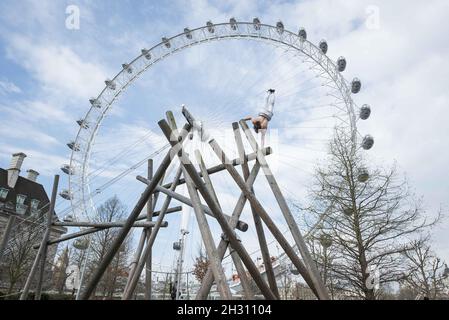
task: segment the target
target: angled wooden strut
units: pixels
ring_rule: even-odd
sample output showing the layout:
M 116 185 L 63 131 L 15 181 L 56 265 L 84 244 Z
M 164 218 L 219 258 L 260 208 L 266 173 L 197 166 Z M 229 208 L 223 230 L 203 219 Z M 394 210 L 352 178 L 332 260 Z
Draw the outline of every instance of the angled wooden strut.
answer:
M 146 246 L 141 255 L 138 261 L 133 274 L 126 288 L 122 297 L 122 300 L 126 300 L 131 299 L 132 295 L 133 294 L 139 280 L 140 275 L 146 263 L 147 259 L 151 252 L 151 249 L 153 245 L 162 223 L 167 209 L 170 204 L 172 198 L 169 196 L 167 196 L 163 204 L 155 226 L 153 229 L 149 239 Z M 179 167 L 176 173 L 173 181 L 170 188 L 173 192 L 175 190 L 180 177 L 182 173 L 181 167 Z
M 252 148 L 257 154 L 257 159 L 260 163 L 265 176 L 282 212 L 291 232 L 294 240 L 305 263 L 311 279 L 320 299 L 329 299 L 328 293 L 321 278 L 315 263 L 312 259 L 306 244 L 302 236 L 298 226 L 292 214 L 276 180 L 270 168 L 269 167 L 265 157 L 259 148 L 257 142 L 248 126 L 243 119 L 239 122 Z
M 243 192 L 257 213 L 271 232 L 285 252 L 314 293 L 318 296 L 317 292 L 309 274 L 305 266 L 296 254 L 294 250 L 290 245 L 269 215 L 245 183 L 243 179 L 232 165 L 229 164 L 229 160 L 224 153 L 215 140 L 211 140 L 209 143 L 219 159 L 225 164 L 226 168 L 236 183 Z
M 254 294 L 249 281 L 246 271 L 240 258 L 238 255 L 238 253 L 231 249 L 230 251 L 231 257 L 233 261 L 240 279 L 243 288 L 245 299 L 250 300 L 254 300 Z M 207 169 L 204 162 L 199 150 L 195 150 L 196 159 L 198 163 L 206 186 L 209 192 L 216 202 L 221 210 L 221 206 L 208 173 L 207 174 Z M 217 258 L 221 264 L 222 259 L 217 252 Z
M 251 206 L 251 209 L 255 225 L 257 235 L 262 256 L 269 285 L 272 290 L 279 299 L 280 297 L 272 264 L 271 257 L 269 252 L 267 243 L 261 219 L 257 213 L 253 206 Z M 243 163 L 241 165 L 244 179 L 247 180 L 250 174 L 248 164 L 246 160 L 245 151 L 242 140 L 238 123 L 234 122 L 232 126 L 237 147 L 240 159 Z M 254 192 L 254 191 L 251 187 L 251 191 Z
M 212 234 L 203 210 L 202 209 L 199 196 L 191 179 L 183 167 L 183 172 L 186 179 L 186 183 L 189 194 L 192 201 L 194 210 L 201 235 L 205 246 L 206 252 L 210 262 L 210 266 L 214 275 L 216 282 L 218 291 L 223 300 L 228 300 L 232 299 L 232 295 L 228 285 L 226 279 L 222 266 L 218 258 Z
M 213 283 L 213 276 L 212 271 L 209 267 L 205 276 L 202 281 L 201 286 L 196 296 L 195 300 L 203 300 L 207 298 L 208 293 L 209 293 Z M 246 201 L 246 196 L 242 192 L 230 218 L 229 224 L 232 229 L 235 229 L 239 218 L 244 208 Z M 256 179 L 258 173 L 260 168 L 259 164 L 256 162 L 253 167 L 249 177 L 246 182 L 246 185 L 251 188 Z M 222 239 L 217 247 L 217 252 L 220 259 L 222 260 L 230 243 L 224 239 Z
M 40 299 L 40 295 L 46 260 L 47 255 L 48 243 L 48 239 L 50 238 L 51 228 L 51 224 L 52 224 L 55 205 L 59 181 L 59 175 L 55 175 L 54 179 L 49 211 L 48 210 L 47 215 L 46 228 L 39 249 L 27 278 L 22 292 L 20 296 L 20 300 L 25 300 L 27 299 L 30 287 L 38 268 L 41 268 L 38 276 L 37 291 L 37 298 Z
M 147 187 L 140 197 L 134 208 L 126 221 L 125 225 L 114 240 L 110 248 L 107 252 L 92 276 L 83 293 L 80 299 L 85 300 L 89 299 L 107 268 L 127 236 L 133 224 L 145 205 L 173 159 L 172 155 L 175 151 L 172 147 L 165 156 L 155 174 L 151 184 L 147 186 Z M 188 123 L 186 125 L 180 136 L 180 144 L 181 146 L 191 127 Z
M 254 280 L 261 290 L 263 295 L 268 299 L 276 300 L 276 297 L 263 280 L 258 269 L 245 249 L 236 236 L 233 230 L 229 225 L 227 220 L 224 216 L 223 213 L 210 195 L 204 183 L 187 155 L 183 151 L 183 147 L 172 137 L 176 137 L 165 120 L 160 120 L 159 125 L 172 146 L 178 150 L 178 157 L 180 158 L 182 166 L 183 166 L 212 212 L 222 229 L 225 235 L 228 239 L 232 248 L 237 251 L 243 262 L 252 276 Z
M 189 206 L 193 207 L 193 204 L 190 198 L 184 196 L 169 189 L 167 189 L 161 186 L 156 186 L 156 190 L 169 196 Z M 239 230 L 245 232 L 248 228 L 248 224 L 243 221 L 238 220 L 236 228 Z M 208 206 L 201 204 L 202 208 L 205 213 L 206 214 L 214 218 L 216 218 L 215 217 L 212 211 Z M 152 181 L 147 179 L 140 176 L 135 177 L 140 181 L 146 184 L 150 184 L 151 182 Z M 224 216 L 228 219 L 230 219 L 229 215 L 224 214 Z

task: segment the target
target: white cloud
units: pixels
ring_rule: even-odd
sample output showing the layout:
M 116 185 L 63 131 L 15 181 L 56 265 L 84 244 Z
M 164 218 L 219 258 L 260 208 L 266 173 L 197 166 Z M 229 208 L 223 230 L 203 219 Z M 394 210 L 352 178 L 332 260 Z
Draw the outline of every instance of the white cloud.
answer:
M 66 96 L 85 99 L 98 93 L 104 86 L 104 81 L 107 77 L 107 74 L 104 68 L 91 62 L 84 60 L 69 47 L 58 45 L 53 43 L 43 44 L 21 35 L 10 36 L 8 45 L 6 50 L 9 58 L 26 69 L 40 84 L 43 90 L 48 91 L 59 96 Z
M 17 85 L 12 82 L 8 80 L 0 80 L 0 95 L 7 95 L 11 93 L 21 93 L 22 91 Z

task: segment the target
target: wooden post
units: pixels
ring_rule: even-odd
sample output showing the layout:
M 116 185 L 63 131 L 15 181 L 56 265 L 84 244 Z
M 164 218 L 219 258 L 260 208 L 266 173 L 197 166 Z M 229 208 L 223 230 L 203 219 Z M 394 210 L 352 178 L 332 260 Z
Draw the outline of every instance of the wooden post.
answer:
M 152 251 L 150 247 L 145 267 L 145 300 L 151 300 L 152 282 Z M 153 205 L 153 195 L 151 195 L 147 203 L 147 221 L 152 221 Z M 148 159 L 147 175 L 148 179 L 152 180 L 153 172 L 153 159 Z M 146 233 L 147 245 L 151 235 L 151 228 L 146 228 Z
M 283 249 L 292 262 L 301 274 L 304 279 L 316 294 L 316 290 L 307 270 L 304 264 L 300 260 L 288 242 L 260 203 L 245 183 L 244 181 L 233 166 L 229 164 L 229 161 L 224 153 L 216 142 L 213 140 L 209 142 L 217 156 L 223 163 L 233 179 L 244 193 L 256 212 L 262 219 L 266 225 Z
M 39 250 L 36 256 L 31 269 L 20 297 L 20 300 L 26 300 L 29 292 L 30 287 L 38 267 L 40 266 L 40 270 L 37 287 L 37 291 L 36 293 L 40 299 L 40 294 L 47 253 L 48 244 L 48 240 L 50 236 L 55 204 L 56 200 L 57 193 L 59 181 L 59 174 L 54 176 L 53 188 L 51 197 L 49 210 L 47 213 L 47 222 L 46 227 L 41 243 Z
M 147 186 L 147 187 L 140 197 L 134 208 L 126 221 L 126 223 L 112 243 L 110 248 L 107 252 L 92 276 L 81 297 L 82 300 L 86 300 L 90 297 L 107 268 L 127 236 L 133 224 L 140 213 L 170 164 L 172 160 L 172 154 L 178 150 L 171 148 L 164 158 L 155 174 L 151 184 Z M 185 137 L 190 130 L 190 125 L 186 124 L 180 135 L 181 146 Z
M 233 250 L 230 250 L 231 257 L 233 261 L 240 278 L 245 297 L 248 300 L 254 300 L 254 294 L 252 289 L 250 285 L 250 282 L 247 276 L 246 271 L 238 255 L 238 253 Z M 213 198 L 221 210 L 221 207 L 217 196 L 214 188 L 203 159 L 199 150 L 195 150 L 195 155 L 201 171 L 206 187 Z M 222 259 L 217 255 L 217 258 L 221 263 Z
M 251 205 L 251 209 L 254 221 L 262 256 L 269 285 L 274 294 L 279 298 L 280 297 L 272 265 L 271 256 L 268 247 L 262 223 L 261 219 L 252 206 Z M 232 125 L 235 139 L 240 159 L 242 161 L 241 165 L 244 179 L 247 180 L 250 174 L 248 164 L 246 160 L 245 152 L 241 136 L 239 127 L 237 122 L 233 122 Z M 254 193 L 253 189 L 250 190 Z
M 134 274 L 136 267 L 141 255 L 144 248 L 146 235 L 142 230 L 141 234 L 137 248 L 132 261 L 130 265 L 130 269 L 125 287 L 123 292 L 125 292 L 129 289 L 130 282 Z
M 197 300 L 203 300 L 207 298 L 208 293 L 209 293 L 213 283 L 213 276 L 212 271 L 209 267 L 208 269 L 195 298 Z M 229 222 L 230 227 L 234 229 L 246 203 L 246 196 L 242 192 L 234 209 Z M 256 162 L 247 181 L 246 180 L 246 185 L 251 188 L 256 178 L 260 168 L 259 164 Z M 217 248 L 217 253 L 220 259 L 222 260 L 229 245 L 229 242 L 222 239 L 219 244 Z
M 292 234 L 294 240 L 310 274 L 310 276 L 318 293 L 320 299 L 329 299 L 328 293 L 321 278 L 315 263 L 312 259 L 306 244 L 302 236 L 298 226 L 294 218 L 271 170 L 269 167 L 265 157 L 260 150 L 256 141 L 252 133 L 244 120 L 240 120 L 240 124 L 252 148 L 257 154 L 257 159 L 260 163 L 265 176 L 282 212 Z
M 172 137 L 175 137 L 171 129 L 165 120 L 163 120 L 158 123 L 167 139 L 169 140 L 170 144 L 178 150 L 178 157 L 180 158 L 182 166 L 184 167 L 190 177 L 217 220 L 229 241 L 232 248 L 236 250 L 256 283 L 259 287 L 263 295 L 268 299 L 276 300 L 276 296 L 272 292 L 263 280 L 258 269 L 245 249 L 237 238 L 233 230 L 229 225 L 227 220 L 218 206 L 210 195 L 195 168 L 188 157 L 183 151 L 183 146 Z
M 152 231 L 151 235 L 143 252 L 138 262 L 133 275 L 123 295 L 122 300 L 127 300 L 131 298 L 134 291 L 137 285 L 140 275 L 141 274 L 147 259 L 147 255 L 149 255 L 151 247 L 153 246 L 155 239 L 158 233 L 163 220 L 165 216 L 165 213 L 171 201 L 171 197 L 167 196 L 161 208 L 160 213 L 156 221 L 156 223 Z M 181 167 L 179 167 L 170 188 L 172 191 L 175 190 L 180 177 L 182 172 Z
M 221 264 L 216 253 L 216 249 L 210 228 L 202 208 L 199 196 L 190 178 L 183 167 L 183 173 L 186 180 L 186 185 L 192 202 L 198 225 L 206 250 L 210 262 L 210 266 L 214 275 L 218 290 L 222 299 L 225 300 L 231 300 L 232 296 Z
M 7 225 L 6 225 L 5 229 L 0 245 L 0 262 L 1 262 L 8 243 L 10 238 L 14 223 L 15 223 L 16 217 L 15 215 L 10 215 L 8 219 Z

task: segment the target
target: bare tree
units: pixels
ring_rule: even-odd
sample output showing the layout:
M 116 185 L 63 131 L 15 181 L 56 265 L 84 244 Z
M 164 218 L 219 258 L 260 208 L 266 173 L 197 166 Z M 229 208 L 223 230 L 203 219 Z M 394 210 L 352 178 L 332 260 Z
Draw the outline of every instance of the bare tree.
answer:
M 404 252 L 406 258 L 407 272 L 404 276 L 401 282 L 402 285 L 408 288 L 419 296 L 426 297 L 430 299 L 436 299 L 444 297 L 447 297 L 448 288 L 446 282 L 447 277 L 449 276 L 447 267 L 443 261 L 433 253 L 427 242 L 427 239 L 412 241 L 411 250 Z
M 210 263 L 209 259 L 208 259 L 206 254 L 204 253 L 202 249 L 200 249 L 199 252 L 199 256 L 195 258 L 193 273 L 196 279 L 201 283 L 209 267 Z
M 305 210 L 308 224 L 318 224 L 321 235 L 332 239 L 332 248 L 334 255 L 329 271 L 335 281 L 334 287 L 345 296 L 354 298 L 375 299 L 381 287 L 402 278 L 405 270 L 403 253 L 413 249 L 413 245 L 408 239 L 417 235 L 421 231 L 434 224 L 435 220 L 428 222 L 422 215 L 422 208 L 409 189 L 407 181 L 398 174 L 395 166 L 388 169 L 370 168 L 369 179 L 366 180 L 366 162 L 360 150 L 355 147 L 350 137 L 343 132 L 336 130 L 335 136 L 330 145 L 328 162 L 325 166 L 317 168 L 315 176 L 315 183 L 311 191 L 312 204 Z M 315 246 L 321 243 L 314 241 Z
M 123 244 L 110 264 L 102 279 L 97 287 L 97 292 L 99 292 L 103 298 L 113 298 L 115 291 L 121 292 L 126 284 L 126 280 L 128 269 L 128 262 L 130 254 L 130 242 L 128 238 Z M 107 252 L 111 244 L 118 233 L 118 228 L 110 228 L 94 233 L 90 238 L 91 253 L 88 261 L 86 278 L 89 278 L 98 264 Z M 121 203 L 117 196 L 115 196 L 105 201 L 97 210 L 97 214 L 94 220 L 96 222 L 111 222 L 125 219 L 126 210 L 125 206 Z M 83 261 L 80 257 L 79 262 Z M 80 255 L 85 253 L 80 253 Z
M 66 270 L 69 265 L 71 261 L 71 251 L 67 245 L 59 254 L 56 261 L 53 271 L 53 285 L 56 291 L 60 294 L 64 292 L 65 283 L 68 276 Z
M 22 284 L 24 282 L 34 260 L 37 250 L 33 248 L 34 245 L 39 243 L 43 234 L 41 226 L 42 220 L 41 216 L 35 215 L 37 216 L 32 216 L 18 222 L 15 225 L 6 249 L 4 259 L 5 262 L 2 268 L 7 276 L 9 284 L 8 287 L 8 294 L 12 293 L 14 289 L 18 289 Z

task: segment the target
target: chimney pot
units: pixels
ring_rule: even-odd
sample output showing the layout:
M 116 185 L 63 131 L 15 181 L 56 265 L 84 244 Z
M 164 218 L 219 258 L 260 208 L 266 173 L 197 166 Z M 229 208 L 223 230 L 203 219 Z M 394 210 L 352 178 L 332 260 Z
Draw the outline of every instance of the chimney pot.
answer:
M 10 167 L 8 170 L 8 185 L 10 188 L 14 188 L 18 179 L 20 172 L 21 167 L 23 163 L 23 161 L 26 156 L 27 155 L 21 152 L 20 152 L 18 153 L 14 153 L 12 156 Z
M 14 153 L 12 156 L 10 167 L 10 169 L 15 169 L 20 170 L 24 159 L 27 155 L 21 152 L 17 153 Z
M 37 178 L 37 177 L 39 174 L 40 173 L 32 169 L 30 169 L 28 170 L 27 171 L 28 174 L 27 177 L 28 180 L 36 182 Z

